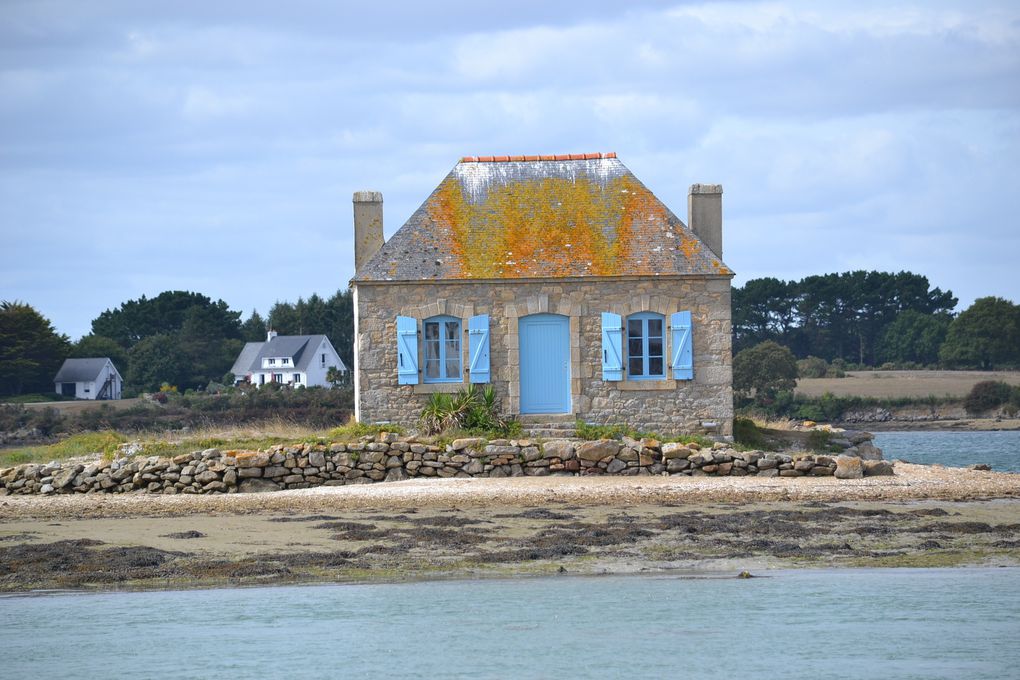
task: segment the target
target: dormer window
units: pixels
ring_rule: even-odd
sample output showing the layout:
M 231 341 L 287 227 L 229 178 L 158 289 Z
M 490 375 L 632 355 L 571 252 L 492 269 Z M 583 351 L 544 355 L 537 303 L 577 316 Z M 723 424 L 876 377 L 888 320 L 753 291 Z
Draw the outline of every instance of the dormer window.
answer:
M 268 359 L 268 365 L 275 365 L 276 360 L 272 358 Z

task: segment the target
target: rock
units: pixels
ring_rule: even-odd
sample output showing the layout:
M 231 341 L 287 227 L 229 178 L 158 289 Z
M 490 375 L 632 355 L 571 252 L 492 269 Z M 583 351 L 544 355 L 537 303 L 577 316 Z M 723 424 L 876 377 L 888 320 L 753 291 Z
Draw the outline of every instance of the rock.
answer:
M 225 471 L 223 477 L 223 483 L 227 486 L 235 486 L 237 481 L 237 473 L 235 469 L 231 468 Z
M 52 494 L 55 490 L 53 485 L 48 483 L 42 485 L 39 492 L 43 494 Z
M 880 448 L 876 447 L 869 441 L 864 441 L 859 444 L 856 447 L 859 457 L 863 460 L 883 460 L 883 453 Z
M 616 474 L 627 468 L 626 462 L 618 458 L 614 458 L 609 464 L 606 469 L 607 473 L 612 474 Z
M 581 443 L 577 446 L 576 453 L 578 458 L 591 462 L 597 462 L 607 457 L 616 455 L 620 449 L 620 445 L 618 441 L 607 439 L 600 439 L 602 440 L 586 441 Z
M 545 442 L 542 446 L 543 455 L 547 458 L 559 458 L 565 461 L 574 457 L 575 444 L 571 440 L 557 439 Z
M 684 458 L 674 458 L 667 461 L 666 471 L 671 473 L 684 471 L 690 467 L 690 462 Z
M 270 462 L 270 452 L 240 452 L 235 455 L 236 466 L 239 468 L 247 468 L 256 467 L 260 468 L 268 466 Z
M 243 493 L 256 493 L 276 491 L 280 488 L 276 483 L 262 478 L 247 478 L 240 481 L 237 488 L 238 492 Z
M 482 444 L 482 438 L 471 437 L 469 438 L 464 438 L 456 439 L 452 442 L 451 447 L 454 451 L 460 451 L 466 449 L 476 449 Z
M 477 475 L 483 472 L 484 466 L 479 459 L 475 458 L 465 465 L 462 469 L 464 472 L 470 475 Z
M 395 481 L 402 481 L 408 479 L 408 475 L 403 468 L 398 467 L 392 468 L 386 473 L 385 480 L 386 482 Z
M 626 462 L 636 462 L 639 458 L 638 452 L 633 449 L 628 447 L 623 447 L 616 455 L 616 459 Z
M 849 456 L 841 455 L 836 458 L 836 469 L 833 475 L 839 479 L 857 479 L 863 477 L 863 466 L 860 458 Z
M 52 481 L 52 486 L 57 489 L 61 489 L 72 483 L 77 473 L 75 467 L 71 467 L 60 471 L 54 477 Z
M 863 463 L 863 472 L 865 476 L 894 476 L 894 465 L 891 461 L 877 460 L 865 460 Z
M 816 465 L 813 461 L 809 459 L 801 459 L 794 463 L 794 469 L 803 472 L 808 472 Z
M 805 473 L 798 470 L 792 469 L 785 469 L 779 471 L 779 477 L 799 477 L 804 476 Z
M 325 457 L 323 452 L 314 450 L 309 453 L 309 466 L 317 468 L 321 468 L 325 466 Z
M 202 485 L 205 485 L 215 481 L 219 481 L 220 478 L 218 474 L 210 470 L 202 472 L 195 476 L 194 481 Z
M 679 458 L 687 459 L 693 452 L 690 448 L 683 444 L 676 442 L 671 442 L 662 445 L 661 449 L 663 458 L 669 460 Z
M 543 457 L 542 452 L 536 446 L 530 446 L 521 449 L 521 454 L 526 462 L 531 462 L 539 460 Z
M 978 463 L 970 465 L 966 468 L 970 470 L 981 471 L 991 471 L 992 469 L 991 465 L 984 463 Z

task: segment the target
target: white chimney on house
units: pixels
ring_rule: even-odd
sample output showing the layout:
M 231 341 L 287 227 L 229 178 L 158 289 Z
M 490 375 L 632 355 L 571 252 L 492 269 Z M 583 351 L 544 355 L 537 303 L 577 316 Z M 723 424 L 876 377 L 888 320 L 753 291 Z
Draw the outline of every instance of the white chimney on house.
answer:
M 354 223 L 355 239 L 354 249 L 355 253 L 355 269 L 356 273 L 384 244 L 383 230 L 383 198 L 381 192 L 373 191 L 356 191 L 353 195 Z
M 688 225 L 699 239 L 721 260 L 723 254 L 722 241 L 722 185 L 716 184 L 693 184 L 690 188 L 688 200 Z
M 267 333 L 267 342 L 272 340 L 273 338 L 277 337 L 277 332 L 274 330 L 269 330 Z

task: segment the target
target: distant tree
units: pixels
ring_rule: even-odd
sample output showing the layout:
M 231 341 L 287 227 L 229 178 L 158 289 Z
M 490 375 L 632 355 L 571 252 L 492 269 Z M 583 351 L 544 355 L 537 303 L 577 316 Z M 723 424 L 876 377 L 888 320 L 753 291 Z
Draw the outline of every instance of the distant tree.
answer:
M 283 335 L 297 335 L 324 334 L 330 339 L 346 367 L 352 367 L 353 357 L 353 296 L 350 290 L 339 290 L 327 300 L 313 293 L 307 300 L 301 298 L 295 303 L 277 301 L 270 310 L 269 323 L 272 329 Z
M 114 340 L 105 337 L 90 334 L 82 337 L 71 347 L 69 356 L 77 358 L 109 357 L 122 375 L 126 375 L 128 370 L 128 352 Z
M 336 367 L 330 367 L 327 372 L 326 379 L 334 388 L 340 385 L 345 381 L 346 374 Z
M 177 338 L 167 334 L 158 334 L 146 338 L 135 344 L 129 352 L 129 372 L 126 378 L 127 382 L 139 390 L 157 391 L 164 382 L 174 386 L 185 386 L 190 377 L 189 358 L 182 350 Z
M 251 316 L 241 325 L 241 339 L 247 342 L 258 342 L 265 341 L 268 328 L 266 320 L 261 317 L 257 310 L 253 310 Z
M 27 392 L 53 392 L 53 379 L 70 349 L 69 339 L 65 335 L 57 333 L 50 322 L 29 305 L 18 302 L 1 301 L 0 306 L 0 394 L 17 395 Z
M 999 297 L 985 297 L 978 299 L 951 323 L 940 352 L 940 358 L 946 365 L 954 367 L 974 367 L 989 370 L 1020 366 L 1020 306 Z
M 137 353 L 146 357 L 147 366 L 130 366 L 126 378 L 129 385 L 139 389 L 154 389 L 163 381 L 184 388 L 199 388 L 220 377 L 230 368 L 241 347 L 240 313 L 231 311 L 225 301 L 214 301 L 202 294 L 182 291 L 166 291 L 151 299 L 144 297 L 123 303 L 118 309 L 105 311 L 92 322 L 93 334 L 109 337 L 128 350 L 129 363 L 133 363 L 136 356 L 134 349 L 147 340 L 158 337 Z M 152 347 L 167 347 L 168 339 L 175 344 L 174 351 L 162 358 L 152 357 Z M 135 384 L 135 377 L 143 381 Z
M 863 364 L 875 364 L 879 355 L 879 346 L 886 328 L 905 311 L 911 310 L 924 315 L 948 314 L 958 302 L 951 292 L 931 287 L 926 277 L 908 272 L 853 271 L 844 273 L 810 276 L 798 281 L 785 282 L 770 278 L 752 280 L 732 292 L 734 348 L 739 350 L 766 340 L 773 340 L 789 347 L 799 359 L 814 355 L 831 361 L 837 358 Z
M 749 281 L 741 288 L 734 289 L 732 293 L 733 325 L 736 341 L 734 349 L 738 351 L 767 340 L 786 342 L 795 325 L 796 317 L 797 290 L 796 284 L 769 277 Z
M 884 330 L 878 346 L 878 363 L 889 362 L 899 363 L 912 362 L 925 365 L 936 364 L 939 359 L 939 352 L 953 318 L 948 313 L 926 314 L 913 310 L 907 310 L 902 313 L 891 323 Z
M 231 311 L 223 300 L 213 301 L 208 297 L 199 293 L 180 291 L 166 291 L 153 298 L 141 298 L 123 303 L 118 309 L 105 311 L 92 322 L 92 334 L 111 338 L 126 348 L 130 348 L 143 339 L 155 335 L 170 335 L 179 331 L 188 317 L 189 311 L 196 307 L 207 312 L 205 318 L 207 325 L 215 327 L 218 336 L 230 338 L 240 338 L 240 313 Z
M 772 341 L 767 341 L 741 351 L 733 359 L 733 387 L 737 392 L 746 396 L 753 396 L 757 402 L 763 404 L 771 402 L 779 391 L 791 390 L 795 388 L 798 371 L 796 360 L 792 352 L 787 348 Z

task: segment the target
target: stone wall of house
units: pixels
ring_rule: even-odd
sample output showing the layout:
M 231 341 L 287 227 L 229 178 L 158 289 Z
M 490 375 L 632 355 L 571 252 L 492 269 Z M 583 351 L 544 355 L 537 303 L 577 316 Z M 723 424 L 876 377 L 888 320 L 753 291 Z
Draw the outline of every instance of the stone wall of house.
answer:
M 393 422 L 412 426 L 432 391 L 455 391 L 468 383 L 457 384 L 398 386 L 395 317 L 407 316 L 422 320 L 440 314 L 461 318 L 465 330 L 470 315 L 489 314 L 492 382 L 505 414 L 515 416 L 520 412 L 518 332 L 518 319 L 531 314 L 552 313 L 569 317 L 571 342 L 571 389 L 573 414 L 589 423 L 627 423 L 646 432 L 732 434 L 732 400 L 730 282 L 729 276 L 692 278 L 666 277 L 659 279 L 566 280 L 551 282 L 469 282 L 356 284 L 358 416 L 362 422 Z M 603 382 L 601 375 L 601 312 L 614 312 L 624 317 L 647 310 L 666 316 L 686 309 L 692 313 L 694 380 Z M 466 339 L 463 343 L 463 366 L 469 366 Z
M 28 464 L 0 470 L 0 495 L 94 493 L 133 493 L 186 494 L 254 492 L 403 480 L 413 478 L 617 475 L 812 477 L 829 476 L 845 479 L 894 474 L 893 463 L 847 455 L 799 454 L 736 450 L 721 442 L 705 448 L 698 444 L 664 443 L 649 439 L 579 441 L 562 439 L 545 441 L 460 439 L 442 446 L 386 433 L 349 443 L 277 445 L 262 451 L 224 451 L 209 449 L 172 457 L 120 457 L 107 462 Z

